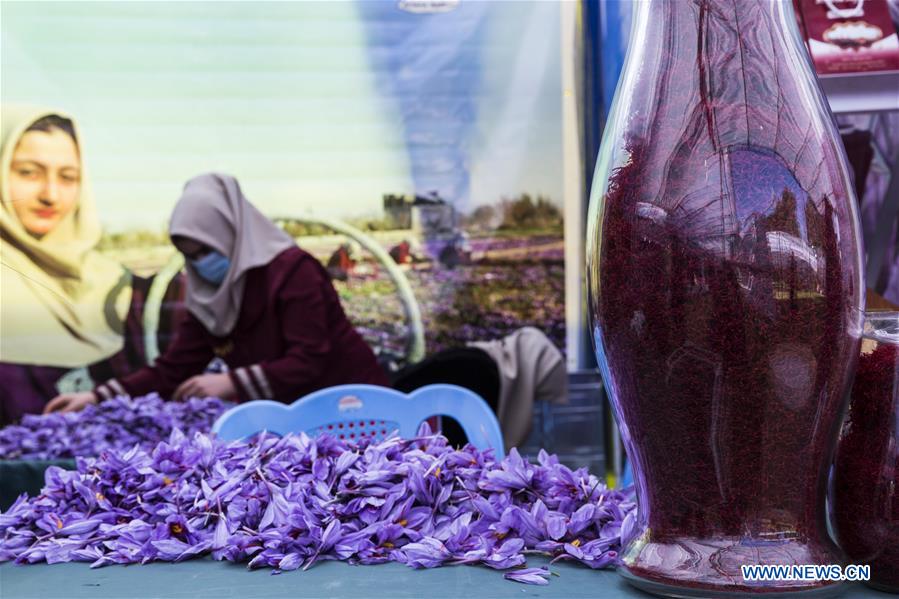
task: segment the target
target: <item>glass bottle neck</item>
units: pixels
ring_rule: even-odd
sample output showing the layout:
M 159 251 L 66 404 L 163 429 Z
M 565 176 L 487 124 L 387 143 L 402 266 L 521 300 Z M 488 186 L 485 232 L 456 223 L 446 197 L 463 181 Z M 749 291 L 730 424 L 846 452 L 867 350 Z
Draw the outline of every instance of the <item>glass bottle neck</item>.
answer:
M 779 155 L 791 169 L 796 167 L 798 180 L 811 189 L 819 164 L 803 160 L 803 140 L 828 137 L 822 126 L 830 113 L 817 86 L 811 63 L 800 36 L 791 0 L 649 0 L 637 3 L 630 47 L 613 116 L 627 121 L 629 132 L 669 165 L 686 159 L 689 150 L 695 163 L 697 152 L 706 156 L 721 155 L 731 148 L 754 147 Z

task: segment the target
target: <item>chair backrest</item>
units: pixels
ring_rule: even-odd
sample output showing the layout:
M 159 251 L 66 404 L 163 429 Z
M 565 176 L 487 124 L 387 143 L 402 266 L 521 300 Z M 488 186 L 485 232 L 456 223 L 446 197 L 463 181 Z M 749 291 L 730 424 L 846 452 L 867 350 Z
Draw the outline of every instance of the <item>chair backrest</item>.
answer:
M 225 440 L 241 439 L 265 430 L 279 435 L 302 431 L 314 436 L 326 432 L 343 439 L 351 440 L 367 437 L 378 439 L 396 432 L 402 437 L 415 437 L 421 423 L 432 416 L 450 416 L 459 422 L 471 444 L 480 449 L 493 448 L 498 459 L 504 457 L 503 441 L 497 418 L 487 403 L 472 391 L 455 385 L 441 384 L 428 385 L 407 394 L 389 388 L 362 384 L 354 384 L 331 387 L 314 392 L 288 405 L 269 400 L 258 400 L 239 405 L 225 412 L 215 423 L 212 431 Z

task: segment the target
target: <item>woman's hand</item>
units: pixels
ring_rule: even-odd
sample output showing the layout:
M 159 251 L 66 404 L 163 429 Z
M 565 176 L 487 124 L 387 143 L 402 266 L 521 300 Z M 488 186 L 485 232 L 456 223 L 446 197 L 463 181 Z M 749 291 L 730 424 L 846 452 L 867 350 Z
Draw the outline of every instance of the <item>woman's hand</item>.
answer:
M 192 377 L 181 384 L 175 391 L 173 395 L 173 399 L 180 400 L 192 397 L 216 397 L 225 400 L 231 399 L 236 395 L 236 391 L 229 375 L 225 373 L 217 373 L 213 374 L 205 374 Z
M 46 404 L 43 411 L 44 414 L 55 412 L 62 413 L 80 411 L 89 405 L 96 404 L 97 400 L 94 392 L 74 392 L 72 393 L 66 393 L 59 395 Z

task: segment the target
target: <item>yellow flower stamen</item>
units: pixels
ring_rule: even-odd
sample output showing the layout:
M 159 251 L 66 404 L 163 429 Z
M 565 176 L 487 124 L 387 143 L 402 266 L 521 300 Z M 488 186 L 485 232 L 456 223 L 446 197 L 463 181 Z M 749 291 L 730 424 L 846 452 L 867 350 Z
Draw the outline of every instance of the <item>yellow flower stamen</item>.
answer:
M 402 519 L 397 522 L 397 524 L 404 527 L 407 525 L 407 521 L 406 519 Z
M 391 542 L 385 542 L 383 545 L 384 548 L 392 549 L 396 546 Z
M 173 482 L 173 480 L 166 476 L 163 477 L 163 482 L 165 486 L 168 486 L 172 484 Z
M 571 544 L 575 547 L 579 547 L 581 544 L 581 540 L 579 539 L 575 539 Z
M 96 494 L 95 492 L 95 497 L 98 502 L 101 501 L 103 501 L 105 498 L 106 497 L 102 494 L 98 492 Z
M 181 534 L 183 531 L 183 527 L 179 524 L 174 522 L 171 526 L 171 532 L 174 534 Z
M 59 529 L 63 528 L 63 521 L 62 523 L 61 519 L 57 518 L 57 523 L 56 521 L 57 527 L 57 529 Z
M 441 473 L 441 468 L 439 467 L 437 467 L 434 474 L 436 478 L 440 478 L 439 477 Z

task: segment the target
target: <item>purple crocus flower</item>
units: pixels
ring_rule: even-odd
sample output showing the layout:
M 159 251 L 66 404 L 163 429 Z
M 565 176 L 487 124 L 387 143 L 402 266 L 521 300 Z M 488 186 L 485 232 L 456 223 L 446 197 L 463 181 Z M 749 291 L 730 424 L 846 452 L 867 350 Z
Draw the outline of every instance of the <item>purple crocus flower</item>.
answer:
M 575 560 L 595 569 L 616 563 L 622 540 L 636 530 L 633 490 L 610 491 L 584 470 L 572 471 L 545 452 L 533 465 L 513 450 L 503 461 L 470 446 L 457 450 L 425 427 L 414 439 L 389 438 L 351 442 L 324 435 L 313 439 L 302 433 L 281 438 L 263 434 L 247 441 L 224 442 L 199 431 L 168 430 L 153 446 L 104 447 L 95 458 L 79 459 L 76 472 L 49 468 L 41 495 L 19 498 L 0 518 L 0 560 L 19 563 L 89 561 L 92 567 L 154 561 L 177 561 L 211 553 L 214 559 L 247 563 L 249 568 L 268 567 L 277 572 L 309 567 L 321 560 L 338 559 L 361 565 L 397 561 L 418 569 L 450 564 L 480 564 L 500 570 L 525 565 L 527 552 L 541 552 L 556 560 Z M 546 570 L 510 572 L 510 579 L 545 585 Z M 145 404 L 130 405 L 127 418 L 145 418 Z
M 24 416 L 20 423 L 0 429 L 0 459 L 50 459 L 97 455 L 107 450 L 124 451 L 136 445 L 148 450 L 169 436 L 171 430 L 180 429 L 191 435 L 195 431 L 208 432 L 219 415 L 231 405 L 214 398 L 201 399 L 193 398 L 185 402 L 167 402 L 155 395 L 138 398 L 118 397 L 73 413 Z M 207 448 L 206 459 L 211 458 L 211 448 Z
M 522 565 L 526 560 L 525 556 L 521 553 L 525 546 L 524 540 L 518 538 L 514 538 L 505 541 L 501 546 L 497 548 L 491 553 L 481 560 L 483 564 L 495 569 L 506 569 L 517 566 Z
M 432 537 L 425 537 L 419 542 L 406 544 L 403 548 L 401 552 L 404 558 L 404 563 L 414 568 L 431 568 L 439 566 L 451 558 L 451 554 L 442 542 Z
M 550 570 L 543 568 L 524 568 L 512 570 L 504 574 L 505 579 L 526 584 L 541 585 L 549 585 Z
M 500 464 L 500 468 L 492 470 L 486 472 L 485 480 L 480 481 L 481 489 L 496 491 L 509 490 L 516 491 L 528 488 L 533 477 L 534 470 L 527 462 L 522 459 L 516 448 L 512 448 L 508 457 Z

